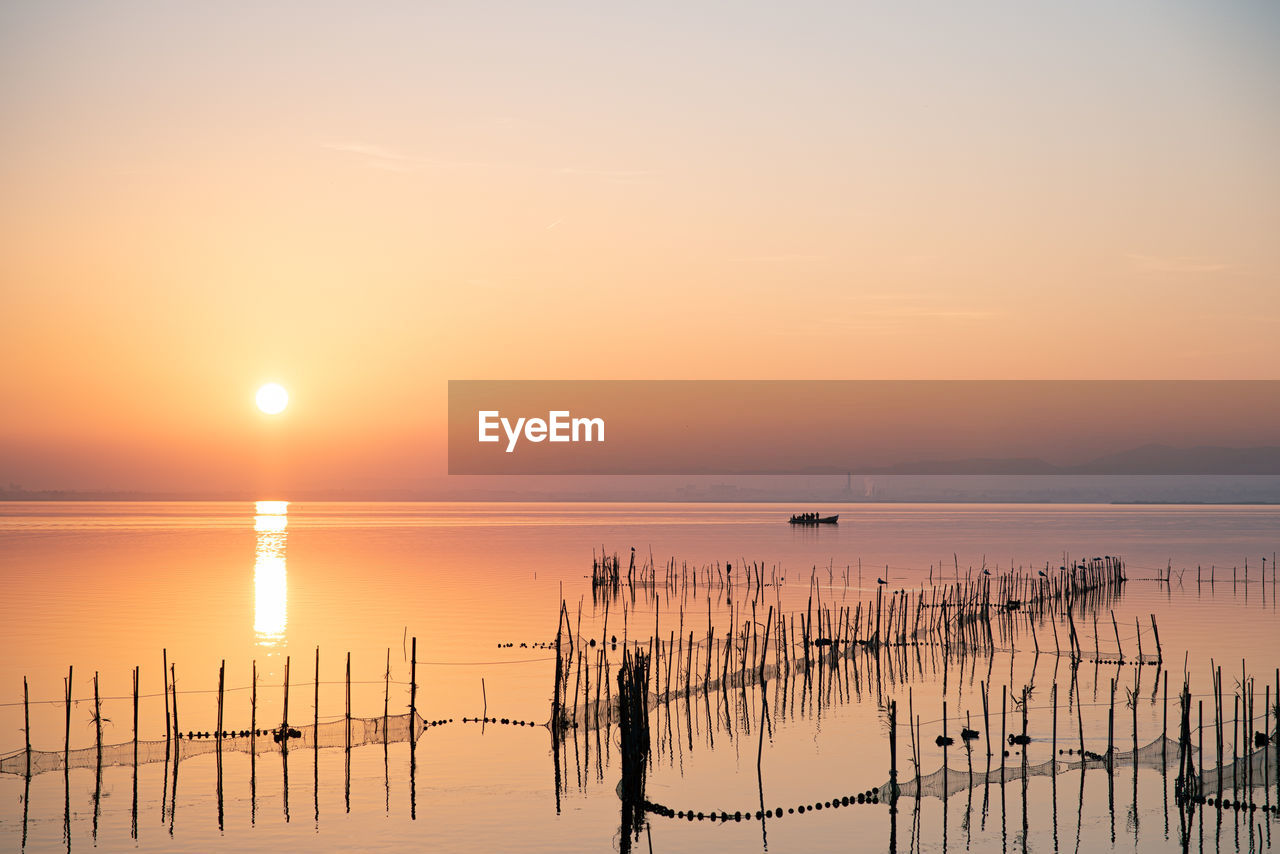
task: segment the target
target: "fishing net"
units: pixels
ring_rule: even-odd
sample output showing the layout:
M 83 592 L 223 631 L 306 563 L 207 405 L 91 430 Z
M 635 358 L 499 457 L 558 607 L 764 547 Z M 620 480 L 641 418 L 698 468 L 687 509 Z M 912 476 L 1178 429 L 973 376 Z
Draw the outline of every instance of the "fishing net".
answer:
M 946 766 L 917 780 L 909 776 L 901 780 L 898 787 L 900 797 L 932 797 L 944 798 L 968 788 L 994 783 L 1017 781 L 1024 778 L 1052 776 L 1064 771 L 1107 767 L 1105 758 L 1096 754 L 1092 756 L 1076 756 L 1032 764 L 1006 763 L 1003 769 L 995 767 L 988 771 L 985 766 L 981 769 L 956 768 Z M 1178 746 L 1175 741 L 1161 737 L 1135 751 L 1113 751 L 1113 768 L 1134 767 L 1161 768 L 1176 764 Z M 881 799 L 889 799 L 891 784 L 886 782 L 878 789 Z
M 140 741 L 136 743 L 138 765 L 163 762 L 174 757 L 170 746 L 176 747 L 178 761 L 221 751 L 276 755 L 286 749 L 292 751 L 386 743 L 416 741 L 429 724 L 420 715 L 414 714 L 410 733 L 410 713 L 393 716 L 349 719 L 350 736 L 348 741 L 348 722 L 344 719 L 304 725 L 291 725 L 289 738 L 276 741 L 279 729 L 253 736 L 241 731 L 219 740 L 211 735 L 204 737 L 190 737 L 187 732 L 170 743 L 164 740 Z M 34 775 L 66 769 L 90 769 L 134 764 L 135 743 L 131 742 L 78 749 L 67 752 L 36 750 L 30 751 L 30 773 Z M 0 758 L 0 773 L 23 775 L 28 773 L 28 753 L 20 751 Z
M 1268 784 L 1274 785 L 1280 778 L 1280 759 L 1276 752 L 1276 733 L 1272 732 L 1268 745 L 1236 759 L 1213 768 L 1202 769 L 1197 779 L 1198 785 L 1197 794 L 1208 795 L 1220 792 L 1232 792 L 1242 788 L 1258 787 Z

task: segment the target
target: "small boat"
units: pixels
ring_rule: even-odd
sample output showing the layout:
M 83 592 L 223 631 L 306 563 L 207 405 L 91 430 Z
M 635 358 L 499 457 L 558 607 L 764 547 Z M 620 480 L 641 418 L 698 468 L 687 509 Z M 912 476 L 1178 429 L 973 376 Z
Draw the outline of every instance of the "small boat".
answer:
M 815 513 L 809 513 L 805 514 L 796 514 L 791 516 L 788 524 L 799 525 L 837 524 L 838 519 L 838 515 L 826 516 L 821 516 Z

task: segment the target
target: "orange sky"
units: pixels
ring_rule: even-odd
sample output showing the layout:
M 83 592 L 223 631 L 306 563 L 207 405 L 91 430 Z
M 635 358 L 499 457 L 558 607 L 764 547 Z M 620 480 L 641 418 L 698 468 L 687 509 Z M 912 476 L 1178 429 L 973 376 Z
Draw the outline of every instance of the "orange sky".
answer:
M 0 15 L 0 394 L 0 486 L 208 491 L 276 484 L 405 488 L 444 469 L 446 380 L 473 378 L 1277 378 L 1280 295 L 1280 15 L 1271 3 L 1183 2 L 1079 3 L 1048 11 L 1014 3 L 648 5 L 412 4 L 378 9 L 343 3 L 249 5 L 5 3 Z M 273 421 L 253 409 L 253 390 L 271 378 L 291 389 L 291 409 Z

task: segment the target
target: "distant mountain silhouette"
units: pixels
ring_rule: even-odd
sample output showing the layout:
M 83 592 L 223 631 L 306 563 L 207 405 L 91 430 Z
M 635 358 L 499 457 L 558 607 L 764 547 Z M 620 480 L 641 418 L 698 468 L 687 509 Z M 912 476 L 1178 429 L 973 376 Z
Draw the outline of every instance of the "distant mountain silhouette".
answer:
M 1127 451 L 1100 457 L 1087 464 L 1072 469 L 1072 473 L 1089 474 L 1130 474 L 1249 475 L 1280 474 L 1280 447 L 1270 446 L 1247 448 L 1232 448 L 1216 446 L 1200 446 L 1184 449 L 1156 444 L 1149 444 Z
M 859 473 L 873 475 L 1053 475 L 1065 473 L 1062 469 L 1037 458 L 973 458 L 947 461 L 931 460 L 903 463 L 866 470 Z
M 1084 464 L 1069 466 L 1057 466 L 1037 458 L 978 458 L 944 461 L 917 461 L 863 470 L 862 474 L 881 475 L 1219 475 L 1280 475 L 1280 447 L 1231 448 L 1216 446 L 1199 446 L 1191 448 L 1178 448 L 1157 444 L 1149 444 L 1125 451 L 1101 456 Z

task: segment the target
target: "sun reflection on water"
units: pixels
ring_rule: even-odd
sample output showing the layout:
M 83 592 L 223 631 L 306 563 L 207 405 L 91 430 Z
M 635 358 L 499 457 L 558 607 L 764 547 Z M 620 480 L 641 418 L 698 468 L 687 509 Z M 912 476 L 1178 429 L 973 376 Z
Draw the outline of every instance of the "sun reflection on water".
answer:
M 270 648 L 283 646 L 287 624 L 287 580 L 286 557 L 287 525 L 287 501 L 258 501 L 255 508 L 256 512 L 254 526 L 257 536 L 254 573 L 254 628 L 258 645 Z

